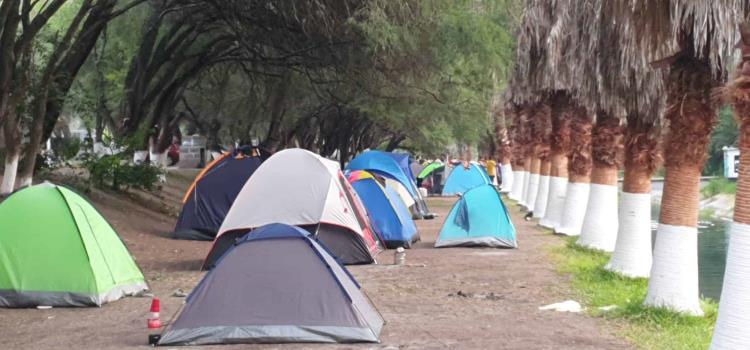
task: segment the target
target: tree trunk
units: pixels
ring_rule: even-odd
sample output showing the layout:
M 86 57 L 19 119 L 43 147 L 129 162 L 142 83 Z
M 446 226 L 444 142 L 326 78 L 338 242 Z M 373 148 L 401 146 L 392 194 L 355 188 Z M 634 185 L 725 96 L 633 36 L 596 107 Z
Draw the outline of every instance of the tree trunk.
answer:
M 282 140 L 281 140 L 279 136 L 281 132 L 281 125 L 284 113 L 284 105 L 290 84 L 291 84 L 291 75 L 287 72 L 276 84 L 273 90 L 273 94 L 270 100 L 268 108 L 271 116 L 271 123 L 265 139 L 261 145 L 261 147 L 271 153 L 275 153 L 279 147 Z
M 37 157 L 40 151 L 43 142 L 42 139 L 44 128 L 45 114 L 43 109 L 46 103 L 46 95 L 39 101 L 35 101 L 35 112 L 30 129 L 29 142 L 26 146 L 24 154 L 24 164 L 21 173 L 19 187 L 27 187 L 32 185 L 34 173 Z M 38 109 L 42 107 L 42 111 Z
M 525 172 L 523 178 L 524 178 L 524 182 L 522 186 L 522 190 L 521 199 L 519 205 L 525 210 L 528 204 L 527 202 L 529 194 L 531 180 L 533 176 L 534 166 L 534 158 L 531 156 L 527 156 L 525 163 L 528 166 L 524 168 Z M 538 173 L 538 166 L 537 168 L 537 175 Z
M 718 85 L 713 79 L 709 64 L 684 54 L 672 64 L 667 80 L 667 109 L 664 116 L 669 120 L 669 131 L 665 144 L 665 162 L 666 174 L 659 223 L 653 255 L 653 263 L 647 296 L 644 303 L 649 306 L 662 307 L 694 315 L 703 315 L 699 299 L 697 245 L 697 231 L 700 175 L 707 155 L 707 146 L 716 116 L 715 108 L 710 101 L 713 88 Z
M 734 216 L 730 231 L 725 273 L 717 320 L 710 349 L 715 350 L 744 349 L 750 348 L 750 334 L 748 330 L 750 326 L 750 298 L 750 278 L 750 225 L 750 100 L 747 96 L 750 89 L 750 33 L 750 26 L 746 22 L 741 28 L 742 37 L 741 46 L 743 59 L 737 70 L 738 75 L 726 90 L 730 92 L 734 105 L 736 115 L 739 121 L 739 138 L 740 162 Z
M 506 107 L 506 110 L 496 115 L 496 124 L 495 128 L 496 134 L 497 152 L 496 157 L 500 165 L 500 174 L 499 178 L 502 193 L 510 193 L 513 186 L 514 173 L 512 165 L 512 143 L 508 134 L 508 130 L 506 124 L 506 118 L 513 113 Z
M 616 245 L 610 261 L 604 268 L 629 277 L 642 278 L 649 277 L 652 261 L 651 204 L 651 177 L 658 165 L 660 158 L 657 150 L 658 142 L 652 127 L 648 126 L 643 130 L 630 122 L 626 130 L 625 143 L 625 154 L 623 190 L 619 213 L 619 226 Z
M 572 111 L 571 99 L 566 91 L 558 91 L 550 98 L 551 116 L 551 140 L 550 144 L 551 150 L 551 168 L 547 204 L 544 217 L 538 222 L 541 226 L 552 229 L 560 225 L 564 206 L 568 181 L 568 155 L 571 146 L 570 121 Z
M 21 132 L 18 126 L 16 111 L 12 111 L 6 115 L 6 119 L 2 129 L 4 134 L 5 150 L 4 174 L 0 188 L 0 196 L 6 196 L 12 193 L 15 189 L 16 179 L 21 148 Z M 12 98 L 13 106 L 18 101 L 14 98 Z
M 617 181 L 621 155 L 622 133 L 619 119 L 606 112 L 600 111 L 597 117 L 597 121 L 592 133 L 592 155 L 593 167 L 587 208 L 581 231 L 581 236 L 577 242 L 578 245 L 607 252 L 612 252 L 615 246 L 618 229 L 618 192 Z
M 545 210 L 544 217 L 540 220 L 539 224 L 544 227 L 552 229 L 560 225 L 565 199 L 568 180 L 568 160 L 566 155 L 562 153 L 558 153 L 551 156 L 551 165 L 547 203 Z
M 549 192 L 550 177 L 551 169 L 551 162 L 547 156 L 546 159 L 541 160 L 539 184 L 536 199 L 534 203 L 533 213 L 533 217 L 540 219 L 544 217 L 546 213 L 547 204 Z
M 575 107 L 571 113 L 570 130 L 571 150 L 568 165 L 569 178 L 561 218 L 560 225 L 555 228 L 556 233 L 571 236 L 576 236 L 580 235 L 587 207 L 590 187 L 591 166 L 591 132 L 592 127 L 590 114 L 584 107 Z

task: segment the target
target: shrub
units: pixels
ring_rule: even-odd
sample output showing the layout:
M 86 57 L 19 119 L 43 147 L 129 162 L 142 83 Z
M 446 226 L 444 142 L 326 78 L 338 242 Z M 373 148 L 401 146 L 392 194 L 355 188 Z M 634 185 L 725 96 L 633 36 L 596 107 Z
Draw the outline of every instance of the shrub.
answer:
M 114 190 L 138 189 L 151 191 L 155 189 L 163 173 L 162 169 L 146 164 L 132 164 L 125 159 L 123 153 L 114 155 L 106 155 L 99 157 L 92 155 L 87 155 L 84 160 L 83 164 L 89 173 L 89 183 L 97 187 L 109 187 Z

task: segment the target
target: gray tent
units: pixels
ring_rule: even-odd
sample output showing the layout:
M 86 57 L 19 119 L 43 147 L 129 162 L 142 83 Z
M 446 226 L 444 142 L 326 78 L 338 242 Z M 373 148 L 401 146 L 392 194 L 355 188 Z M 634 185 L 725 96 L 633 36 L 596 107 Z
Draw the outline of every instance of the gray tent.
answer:
M 181 313 L 172 325 L 163 334 L 158 345 L 190 345 L 236 343 L 340 342 L 377 342 L 384 321 L 360 290 L 358 284 L 343 266 L 329 254 L 325 248 L 309 236 L 308 232 L 297 227 L 281 224 L 270 224 L 257 229 L 240 240 L 219 259 L 216 267 L 207 274 L 189 296 Z

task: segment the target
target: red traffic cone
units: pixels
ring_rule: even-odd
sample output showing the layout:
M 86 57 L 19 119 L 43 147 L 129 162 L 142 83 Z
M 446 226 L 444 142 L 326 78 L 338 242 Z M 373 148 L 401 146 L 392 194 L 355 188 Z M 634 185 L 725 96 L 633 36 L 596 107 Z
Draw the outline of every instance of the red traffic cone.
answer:
M 153 298 L 150 309 L 150 314 L 147 321 L 148 327 L 149 330 L 161 328 L 162 324 L 160 318 L 160 302 L 159 298 Z

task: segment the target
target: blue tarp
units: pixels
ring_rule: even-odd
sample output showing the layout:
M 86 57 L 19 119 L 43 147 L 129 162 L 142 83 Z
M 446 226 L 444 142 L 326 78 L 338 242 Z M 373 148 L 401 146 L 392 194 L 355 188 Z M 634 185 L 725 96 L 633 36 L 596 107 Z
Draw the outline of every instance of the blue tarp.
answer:
M 517 248 L 516 232 L 506 208 L 499 194 L 493 185 L 483 185 L 467 191 L 454 205 L 444 223 L 434 247 L 469 246 L 479 246 Z
M 417 230 L 408 209 L 394 190 L 390 188 L 384 188 L 373 178 L 363 178 L 353 182 L 352 185 L 364 204 L 372 222 L 378 232 L 384 241 L 387 248 L 410 247 L 412 242 L 417 238 Z
M 442 196 L 449 196 L 461 194 L 475 187 L 484 185 L 491 184 L 489 177 L 484 169 L 479 164 L 471 163 L 468 169 L 461 165 L 455 166 L 448 177 L 442 191 Z
M 263 161 L 258 157 L 248 157 L 236 158 L 233 154 L 225 157 L 212 166 L 212 168 L 199 179 L 184 205 L 180 214 L 172 238 L 182 239 L 205 240 L 213 240 L 233 202 L 246 182 L 260 165 Z

